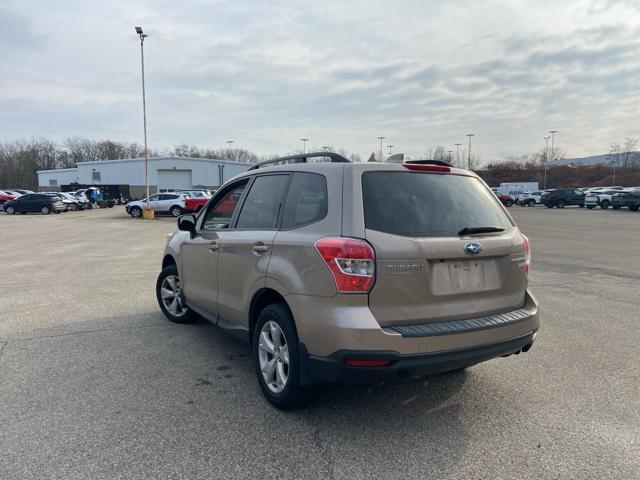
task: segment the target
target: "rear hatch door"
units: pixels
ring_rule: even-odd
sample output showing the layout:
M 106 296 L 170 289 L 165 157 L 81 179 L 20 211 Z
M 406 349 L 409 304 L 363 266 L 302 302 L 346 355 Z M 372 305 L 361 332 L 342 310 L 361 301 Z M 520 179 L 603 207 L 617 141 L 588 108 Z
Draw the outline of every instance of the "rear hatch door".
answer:
M 363 203 L 365 218 L 365 237 L 376 251 L 376 279 L 369 296 L 369 306 L 381 326 L 420 324 L 444 320 L 469 318 L 516 309 L 523 306 L 527 281 L 524 272 L 524 239 L 505 210 L 489 189 L 477 177 L 462 175 L 425 173 L 396 170 L 392 172 L 364 172 L 362 178 Z M 463 228 L 492 227 L 496 232 L 469 235 L 459 234 Z

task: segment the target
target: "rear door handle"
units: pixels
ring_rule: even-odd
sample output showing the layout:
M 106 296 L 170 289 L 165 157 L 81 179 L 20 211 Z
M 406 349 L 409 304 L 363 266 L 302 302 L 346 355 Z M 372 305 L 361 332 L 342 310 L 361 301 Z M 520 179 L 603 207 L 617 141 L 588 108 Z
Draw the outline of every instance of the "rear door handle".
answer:
M 259 244 L 254 244 L 253 249 L 254 252 L 261 253 L 267 252 L 269 249 L 269 247 L 268 246 L 261 243 L 257 243 Z

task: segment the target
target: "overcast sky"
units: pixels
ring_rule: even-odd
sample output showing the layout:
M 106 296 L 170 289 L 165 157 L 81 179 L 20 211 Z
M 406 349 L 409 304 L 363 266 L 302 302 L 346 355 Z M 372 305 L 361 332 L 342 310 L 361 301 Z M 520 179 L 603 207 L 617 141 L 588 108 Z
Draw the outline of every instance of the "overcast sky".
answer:
M 74 135 L 142 142 L 139 42 L 133 27 L 140 24 L 149 35 L 145 43 L 149 140 L 151 147 L 162 148 L 185 142 L 205 147 L 221 147 L 228 138 L 259 154 L 287 153 L 300 148 L 300 138 L 308 137 L 312 146 L 332 145 L 367 156 L 380 148 L 376 137 L 382 135 L 400 151 L 417 156 L 429 146 L 466 142 L 465 133 L 475 133 L 473 149 L 486 161 L 531 152 L 543 146 L 547 130 L 558 129 L 557 145 L 572 157 L 608 152 L 610 140 L 630 135 L 640 138 L 640 0 L 478 0 L 282 1 L 68 0 L 0 0 L 0 141 L 43 135 L 59 140 Z

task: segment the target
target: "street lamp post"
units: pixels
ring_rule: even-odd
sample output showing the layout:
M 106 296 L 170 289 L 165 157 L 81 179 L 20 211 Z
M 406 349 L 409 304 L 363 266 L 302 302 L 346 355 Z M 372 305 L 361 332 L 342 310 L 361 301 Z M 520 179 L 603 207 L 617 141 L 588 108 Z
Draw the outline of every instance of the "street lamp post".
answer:
M 380 136 L 376 138 L 380 141 L 380 162 L 383 162 L 383 140 L 387 138 L 383 136 Z
M 457 147 L 456 156 L 456 166 L 459 167 L 460 167 L 460 148 L 462 145 L 462 143 L 455 143 L 457 144 L 453 144 Z
M 476 135 L 474 134 L 469 134 L 465 135 L 469 138 L 468 153 L 468 164 L 467 166 L 470 171 L 471 167 L 471 138 Z
M 389 154 L 390 156 L 392 152 L 392 148 L 394 148 L 394 146 L 390 144 L 386 146 L 389 148 Z
M 233 153 L 233 148 L 232 146 L 235 141 L 233 140 L 228 140 L 225 142 L 228 146 L 228 150 Z M 235 158 L 235 155 L 234 156 Z
M 145 183 L 146 189 L 145 210 L 150 211 L 149 200 L 148 162 L 148 154 L 147 133 L 146 110 L 145 78 L 144 63 L 144 40 L 148 35 L 143 33 L 142 27 L 135 27 L 135 31 L 139 35 L 141 50 L 141 62 L 142 84 L 143 121 L 144 129 L 144 147 L 145 169 Z
M 615 161 L 611 161 L 610 163 L 613 168 L 613 179 L 612 184 L 615 185 L 616 183 L 616 163 Z
M 449 155 L 448 154 L 449 158 L 449 163 L 451 163 L 452 159 L 452 155 L 453 151 L 452 150 L 448 150 L 447 152 Z
M 544 159 L 544 174 L 543 185 L 543 189 L 546 189 L 547 175 L 548 154 L 548 142 L 551 137 L 547 136 L 548 137 L 544 137 L 545 142 Z
M 559 132 L 556 130 L 552 130 L 548 132 L 551 134 L 551 157 L 550 161 L 553 162 L 555 157 L 554 142 L 555 134 Z M 544 187 L 546 190 L 546 183 L 547 175 L 549 160 L 547 160 L 547 163 L 545 169 Z
M 306 152 L 306 142 L 310 139 L 306 138 L 302 138 L 300 139 L 303 143 L 303 154 L 307 153 Z

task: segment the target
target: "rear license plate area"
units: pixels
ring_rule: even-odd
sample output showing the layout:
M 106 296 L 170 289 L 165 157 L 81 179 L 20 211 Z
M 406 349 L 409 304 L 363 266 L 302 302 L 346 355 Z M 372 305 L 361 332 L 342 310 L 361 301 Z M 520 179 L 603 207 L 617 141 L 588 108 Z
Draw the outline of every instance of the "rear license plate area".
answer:
M 500 287 L 500 281 L 496 265 L 494 260 L 480 259 L 475 260 L 434 262 L 431 269 L 432 274 L 431 283 L 433 295 L 449 295 L 465 293 L 471 293 L 492 290 Z

